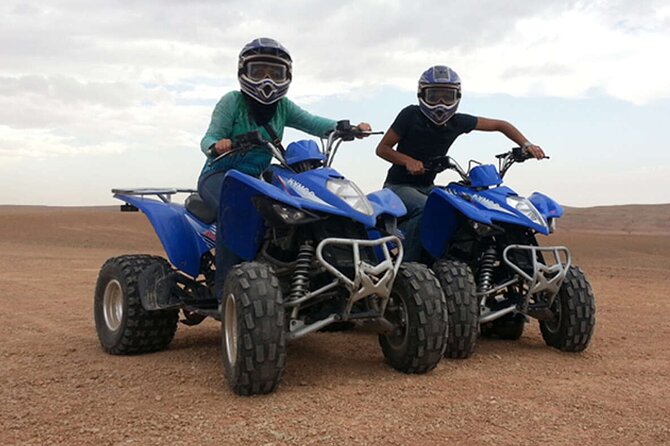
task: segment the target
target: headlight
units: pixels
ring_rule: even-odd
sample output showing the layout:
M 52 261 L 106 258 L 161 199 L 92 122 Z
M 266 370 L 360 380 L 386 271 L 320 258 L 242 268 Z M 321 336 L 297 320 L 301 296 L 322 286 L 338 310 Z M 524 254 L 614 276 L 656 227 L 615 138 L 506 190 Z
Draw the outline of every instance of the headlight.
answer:
M 336 195 L 344 201 L 355 210 L 366 215 L 371 215 L 375 212 L 367 198 L 357 186 L 351 181 L 344 179 L 329 179 L 326 184 L 327 189 L 332 193 Z
M 267 222 L 276 225 L 287 225 L 302 224 L 317 220 L 319 217 L 304 210 L 298 209 L 293 207 L 266 197 L 254 197 L 252 200 L 258 210 Z
M 506 198 L 507 204 L 515 209 L 531 220 L 534 223 L 540 226 L 548 227 L 546 222 L 544 218 L 529 200 L 525 198 L 510 196 Z

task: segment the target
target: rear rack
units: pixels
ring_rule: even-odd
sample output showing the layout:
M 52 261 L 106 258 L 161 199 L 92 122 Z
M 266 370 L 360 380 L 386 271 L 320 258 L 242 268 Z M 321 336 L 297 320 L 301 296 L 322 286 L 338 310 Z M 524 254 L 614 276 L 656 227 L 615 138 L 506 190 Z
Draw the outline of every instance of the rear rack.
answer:
M 121 195 L 138 196 L 143 197 L 148 195 L 151 196 L 156 196 L 165 203 L 171 203 L 172 199 L 172 195 L 179 193 L 195 193 L 198 191 L 194 189 L 174 188 L 156 188 L 148 187 L 146 188 L 116 188 L 111 190 L 112 193 L 116 195 Z

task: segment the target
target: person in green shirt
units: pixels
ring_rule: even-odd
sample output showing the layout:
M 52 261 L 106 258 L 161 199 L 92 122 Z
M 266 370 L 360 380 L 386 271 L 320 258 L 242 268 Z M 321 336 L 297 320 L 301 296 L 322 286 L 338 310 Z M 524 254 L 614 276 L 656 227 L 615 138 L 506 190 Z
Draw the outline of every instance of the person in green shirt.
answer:
M 232 155 L 216 160 L 219 156 L 232 150 L 236 136 L 257 130 L 265 140 L 281 139 L 286 126 L 298 129 L 315 136 L 324 137 L 334 129 L 337 121 L 310 114 L 285 97 L 292 79 L 292 59 L 287 49 L 272 38 L 257 38 L 246 44 L 239 54 L 238 67 L 238 79 L 240 83 L 240 91 L 232 91 L 224 95 L 215 106 L 208 129 L 201 141 L 201 149 L 207 158 L 198 181 L 198 194 L 218 215 L 219 199 L 225 175 L 231 168 L 258 178 L 270 164 L 272 156 L 263 146 L 252 149 L 241 156 Z M 216 251 L 216 291 L 221 290 L 225 275 L 240 259 L 222 244 L 222 237 L 217 236 Z M 371 131 L 369 123 L 362 122 L 356 127 L 362 131 Z M 217 234 L 221 234 L 221 229 L 217 223 Z

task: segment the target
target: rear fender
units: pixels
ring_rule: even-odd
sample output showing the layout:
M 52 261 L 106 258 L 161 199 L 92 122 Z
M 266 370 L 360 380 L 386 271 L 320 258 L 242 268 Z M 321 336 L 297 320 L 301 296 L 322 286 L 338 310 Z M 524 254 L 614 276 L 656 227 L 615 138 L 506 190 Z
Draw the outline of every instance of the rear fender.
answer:
M 205 225 L 188 216 L 185 209 L 182 205 L 171 203 L 165 203 L 161 201 L 135 196 L 116 194 L 115 198 L 135 206 L 145 214 L 152 225 L 171 263 L 179 270 L 193 277 L 198 276 L 200 272 L 201 256 L 210 249 L 198 233 L 211 230 L 210 226 Z

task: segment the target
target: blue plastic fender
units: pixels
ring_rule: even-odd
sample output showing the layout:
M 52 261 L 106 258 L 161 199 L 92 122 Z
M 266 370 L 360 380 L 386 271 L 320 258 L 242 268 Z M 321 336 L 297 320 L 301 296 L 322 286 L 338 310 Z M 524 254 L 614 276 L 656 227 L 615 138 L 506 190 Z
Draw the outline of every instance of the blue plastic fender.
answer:
M 528 197 L 531 202 L 543 216 L 547 221 L 552 218 L 560 218 L 563 214 L 563 208 L 555 201 L 549 197 L 539 192 L 535 192 Z
M 404 204 L 397 195 L 388 188 L 385 188 L 381 190 L 373 192 L 367 195 L 368 199 L 372 204 L 375 211 L 375 215 L 377 216 L 385 213 L 397 218 L 404 216 L 407 212 L 406 208 Z
M 145 214 L 152 225 L 171 263 L 178 269 L 193 277 L 199 276 L 201 256 L 210 249 L 198 234 L 213 230 L 212 226 L 207 226 L 187 215 L 187 211 L 182 205 L 144 198 L 139 196 L 116 194 L 115 197 L 138 208 Z
M 422 245 L 430 255 L 436 258 L 441 258 L 447 248 L 449 242 L 458 228 L 459 224 L 458 217 L 458 212 L 464 213 L 455 198 L 440 188 L 435 188 L 429 195 L 421 219 L 421 225 L 420 232 Z

